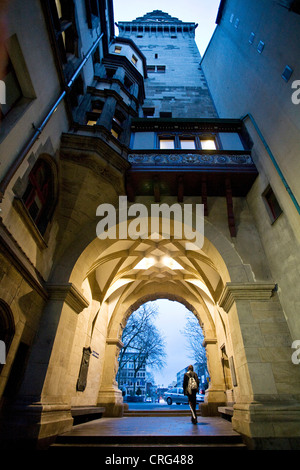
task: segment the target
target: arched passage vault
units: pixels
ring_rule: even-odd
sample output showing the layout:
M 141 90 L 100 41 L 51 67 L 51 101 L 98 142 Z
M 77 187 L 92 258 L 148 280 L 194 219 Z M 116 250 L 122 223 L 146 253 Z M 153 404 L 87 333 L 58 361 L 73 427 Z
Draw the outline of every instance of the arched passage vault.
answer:
M 121 337 L 128 316 L 145 301 L 163 297 L 182 302 L 196 315 L 204 331 L 211 381 L 205 400 L 207 405 L 234 401 L 233 427 L 249 438 L 292 438 L 299 435 L 300 410 L 299 405 L 300 388 L 299 371 L 291 361 L 291 337 L 273 283 L 255 280 L 251 267 L 243 262 L 233 244 L 210 224 L 206 223 L 203 247 L 194 247 L 183 238 L 177 240 L 171 227 L 169 237 L 161 236 L 154 240 L 148 239 L 100 240 L 86 227 L 56 264 L 48 284 L 49 300 L 43 316 L 40 333 L 32 352 L 22 391 L 30 402 L 30 411 L 37 405 L 36 412 L 41 414 L 39 433 L 56 433 L 69 428 L 71 405 L 104 405 L 109 415 L 122 414 L 122 397 L 115 381 L 118 353 L 122 346 Z M 92 352 L 85 386 L 80 391 L 77 386 L 83 348 Z M 226 390 L 221 360 L 224 350 L 231 362 L 231 377 Z M 40 375 L 31 380 L 37 366 Z

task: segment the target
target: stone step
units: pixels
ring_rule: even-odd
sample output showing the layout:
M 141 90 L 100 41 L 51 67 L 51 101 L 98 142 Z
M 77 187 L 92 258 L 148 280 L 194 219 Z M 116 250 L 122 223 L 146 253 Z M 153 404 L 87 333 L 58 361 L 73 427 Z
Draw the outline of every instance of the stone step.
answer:
M 167 417 L 186 416 L 190 416 L 191 413 L 190 410 L 173 410 L 175 411 L 169 410 L 129 410 L 124 412 L 124 417 L 148 417 L 146 416 L 159 417 L 165 416 Z
M 74 422 L 73 420 L 73 425 L 75 425 L 93 420 L 100 419 L 103 415 L 105 411 L 105 407 L 89 406 L 75 406 L 71 408 L 71 412 Z
M 61 435 L 57 437 L 56 441 L 51 447 L 52 449 L 57 448 L 65 448 L 102 447 L 108 448 L 119 447 L 137 447 L 141 448 L 154 447 L 192 447 L 211 448 L 218 447 L 226 448 L 247 449 L 243 442 L 241 436 L 237 435 L 186 435 L 182 436 L 170 435 L 118 435 L 114 436 L 84 435 L 79 435 Z

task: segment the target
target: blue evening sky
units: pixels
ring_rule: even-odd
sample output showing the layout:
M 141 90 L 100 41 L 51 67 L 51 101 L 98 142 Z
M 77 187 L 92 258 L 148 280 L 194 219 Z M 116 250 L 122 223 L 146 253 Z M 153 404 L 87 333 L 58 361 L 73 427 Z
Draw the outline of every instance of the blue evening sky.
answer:
M 156 9 L 161 10 L 183 21 L 194 22 L 199 25 L 196 29 L 196 41 L 202 57 L 216 26 L 215 22 L 220 2 L 220 0 L 137 0 L 113 0 L 115 22 L 122 21 L 130 21 Z M 118 28 L 115 26 L 115 34 L 118 35 Z

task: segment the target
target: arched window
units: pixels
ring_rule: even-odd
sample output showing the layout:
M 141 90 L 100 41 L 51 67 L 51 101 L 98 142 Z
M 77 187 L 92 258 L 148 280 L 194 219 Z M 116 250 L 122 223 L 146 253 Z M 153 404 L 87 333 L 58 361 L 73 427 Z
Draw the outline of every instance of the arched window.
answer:
M 53 212 L 55 203 L 54 177 L 51 164 L 41 157 L 37 162 L 29 174 L 27 187 L 23 195 L 22 199 L 31 217 L 42 235 L 43 235 L 46 229 Z

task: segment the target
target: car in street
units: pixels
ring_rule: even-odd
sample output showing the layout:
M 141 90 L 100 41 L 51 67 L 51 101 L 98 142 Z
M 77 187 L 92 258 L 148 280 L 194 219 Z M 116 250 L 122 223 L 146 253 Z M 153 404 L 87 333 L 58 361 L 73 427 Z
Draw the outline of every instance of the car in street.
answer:
M 164 392 L 164 398 L 168 405 L 171 405 L 173 402 L 179 405 L 180 404 L 188 404 L 188 398 L 183 392 L 183 388 L 177 387 Z M 198 393 L 196 396 L 196 402 L 199 403 L 204 401 L 204 395 Z

